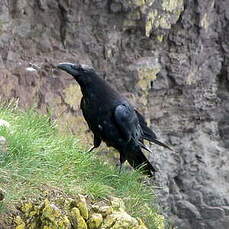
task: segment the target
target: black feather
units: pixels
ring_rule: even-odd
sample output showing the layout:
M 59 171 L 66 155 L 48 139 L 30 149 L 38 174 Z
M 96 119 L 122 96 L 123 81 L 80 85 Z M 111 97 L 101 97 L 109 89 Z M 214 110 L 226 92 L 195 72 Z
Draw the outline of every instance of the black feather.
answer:
M 143 143 L 143 139 L 165 146 L 164 144 L 156 140 L 156 136 L 152 130 L 148 128 L 143 116 L 139 112 L 135 111 L 130 103 L 107 83 L 106 81 L 99 77 L 93 69 L 79 65 L 76 65 L 69 63 L 58 64 L 58 67 L 72 75 L 79 84 L 83 95 L 80 106 L 83 112 L 84 117 L 94 135 L 94 147 L 91 148 L 90 151 L 99 146 L 102 140 L 109 146 L 112 146 L 118 150 L 120 154 L 120 161 L 121 165 L 127 160 L 133 168 L 138 168 L 143 165 L 145 173 L 151 176 L 156 170 L 151 164 L 142 151 L 141 148 L 145 149 L 151 152 Z

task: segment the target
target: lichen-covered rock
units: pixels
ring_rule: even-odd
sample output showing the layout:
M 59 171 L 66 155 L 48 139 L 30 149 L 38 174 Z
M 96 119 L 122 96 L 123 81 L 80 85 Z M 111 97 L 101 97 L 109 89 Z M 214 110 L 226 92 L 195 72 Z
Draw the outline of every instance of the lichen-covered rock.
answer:
M 71 198 L 65 198 L 59 197 L 52 200 L 46 199 L 40 203 L 39 201 L 26 201 L 21 203 L 20 210 L 20 215 L 16 216 L 15 221 L 16 226 L 17 224 L 17 229 L 23 229 L 27 228 L 34 229 L 40 228 L 51 229 L 121 229 L 119 228 L 128 229 L 147 229 L 142 220 L 133 217 L 128 214 L 125 210 L 125 206 L 123 201 L 119 198 L 111 197 L 109 202 L 100 202 L 88 205 L 86 198 L 82 195 L 77 195 L 75 199 Z M 160 226 L 158 229 L 162 229 Z
M 145 226 L 142 221 L 140 221 L 130 216 L 129 214 L 125 212 L 125 207 L 124 203 L 120 198 L 112 197 L 111 196 L 110 203 L 111 205 L 113 210 L 111 214 L 107 215 L 104 219 L 103 224 L 102 222 L 101 228 L 104 229 L 110 228 L 115 229 L 121 228 L 126 229 L 135 227 L 138 228 Z
M 113 210 L 120 211 L 125 211 L 125 205 L 122 199 L 115 197 L 111 197 L 110 200 L 111 205 L 113 209 Z
M 101 214 L 95 213 L 91 215 L 87 223 L 88 223 L 88 228 L 91 229 L 98 229 L 101 225 L 103 221 L 103 216 Z
M 72 222 L 74 226 L 75 229 L 86 229 L 88 228 L 86 223 L 83 217 L 81 216 L 80 211 L 78 208 L 75 207 L 71 209 L 71 216 Z
M 113 210 L 112 206 L 107 206 L 105 205 L 101 206 L 97 204 L 96 204 L 92 206 L 93 210 L 98 213 L 102 214 L 102 216 L 106 217 L 108 215 L 112 214 Z
M 136 70 L 138 74 L 138 78 L 137 87 L 141 89 L 142 93 L 147 93 L 148 91 L 151 87 L 151 82 L 155 80 L 156 78 L 157 73 L 159 73 L 161 68 L 161 67 L 158 61 L 159 61 L 157 56 L 152 56 L 154 55 L 146 57 L 137 59 L 137 61 L 131 66 L 130 67 L 131 70 Z
M 30 201 L 24 202 L 21 205 L 20 209 L 23 215 L 23 218 L 25 218 L 26 225 L 26 229 L 28 227 L 31 229 L 36 229 L 40 224 L 44 228 L 52 229 L 61 228 L 66 229 L 70 228 L 70 221 L 67 216 L 63 214 L 62 210 L 58 208 L 55 204 L 51 203 L 48 199 L 45 199 L 44 202 L 39 205 L 34 203 Z M 28 226 L 27 224 L 28 221 Z
M 79 210 L 82 217 L 86 220 L 87 220 L 89 215 L 88 208 L 85 197 L 79 194 L 77 198 L 77 206 Z
M 16 228 L 17 229 L 25 229 L 26 227 L 25 228 L 26 224 L 25 223 L 20 216 L 16 216 L 15 220 Z
M 115 211 L 115 212 L 105 218 L 103 223 L 101 227 L 101 229 L 106 229 L 110 228 L 115 229 L 121 228 L 126 229 L 139 225 L 139 222 L 134 218 L 130 216 L 130 215 L 123 211 Z
M 158 11 L 155 9 L 151 11 L 147 14 L 145 25 L 145 34 L 148 38 L 149 37 L 153 27 L 155 21 L 158 14 Z
M 42 210 L 41 215 L 41 219 L 43 226 L 46 226 L 54 229 L 55 228 L 66 228 L 66 229 L 70 227 L 70 222 L 68 218 L 63 214 L 62 213 L 60 209 L 54 204 L 49 202 L 50 201 L 46 199 L 44 202 L 44 207 Z
M 59 208 L 54 204 L 50 203 L 48 199 L 45 199 L 44 204 L 44 208 L 42 210 L 42 215 L 45 219 L 49 219 L 51 221 L 55 221 L 55 218 L 58 218 L 61 214 L 61 212 Z

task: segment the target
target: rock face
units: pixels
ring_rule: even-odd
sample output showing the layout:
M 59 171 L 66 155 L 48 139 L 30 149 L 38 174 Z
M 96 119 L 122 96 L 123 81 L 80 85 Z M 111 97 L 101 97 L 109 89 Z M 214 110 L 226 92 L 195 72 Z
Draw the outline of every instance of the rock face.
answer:
M 86 126 L 79 110 L 79 100 L 81 94 L 77 85 L 66 75 L 61 74 L 53 68 L 56 63 L 66 61 L 77 61 L 94 66 L 102 76 L 130 98 L 144 114 L 151 126 L 160 137 L 173 145 L 176 152 L 171 153 L 158 147 L 151 147 L 156 152 L 151 157 L 152 163 L 161 170 L 156 176 L 156 181 L 159 187 L 158 192 L 164 212 L 178 228 L 223 229 L 229 228 L 229 118 L 229 63 L 229 24 L 228 1 L 174 0 L 130 0 L 126 1 L 116 0 L 78 0 L 74 1 L 66 0 L 19 0 L 2 0 L 0 10 L 0 94 L 3 99 L 19 98 L 19 104 L 23 107 L 33 106 L 44 112 L 50 112 L 62 125 L 81 136 L 85 136 Z

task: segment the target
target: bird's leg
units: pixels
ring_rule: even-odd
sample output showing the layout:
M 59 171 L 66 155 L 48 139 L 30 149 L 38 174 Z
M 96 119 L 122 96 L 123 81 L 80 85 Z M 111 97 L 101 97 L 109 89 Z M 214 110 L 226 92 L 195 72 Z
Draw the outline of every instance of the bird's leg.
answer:
M 119 162 L 115 164 L 117 165 L 116 166 L 119 170 L 119 175 L 121 172 L 122 168 L 122 164 L 123 163 Z
M 94 136 L 94 145 L 91 147 L 90 147 L 88 151 L 85 152 L 87 153 L 92 152 L 95 148 L 99 147 L 101 143 L 101 138 L 95 135 Z
M 90 149 L 85 152 L 88 153 L 92 151 L 97 147 L 93 146 L 89 148 Z
M 116 164 L 117 167 L 119 167 L 119 174 L 120 174 L 122 170 L 122 166 L 123 164 L 126 160 L 126 158 L 124 154 L 122 153 L 120 153 L 120 159 L 119 163 Z
M 124 164 L 120 163 L 119 168 L 119 174 L 121 174 L 122 169 L 122 165 Z

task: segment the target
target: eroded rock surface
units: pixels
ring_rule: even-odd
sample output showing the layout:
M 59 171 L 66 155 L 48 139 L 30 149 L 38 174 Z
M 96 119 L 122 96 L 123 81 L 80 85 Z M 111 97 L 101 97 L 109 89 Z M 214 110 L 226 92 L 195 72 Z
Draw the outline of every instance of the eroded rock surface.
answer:
M 34 106 L 44 112 L 50 112 L 59 120 L 60 126 L 81 136 L 85 136 L 86 126 L 79 109 L 80 90 L 69 76 L 54 70 L 53 65 L 65 61 L 77 61 L 94 66 L 102 76 L 126 95 L 144 114 L 147 120 L 158 135 L 173 146 L 176 152 L 172 153 L 152 145 L 155 154 L 151 156 L 152 163 L 161 171 L 155 176 L 158 187 L 158 193 L 165 214 L 180 228 L 221 229 L 229 228 L 229 153 L 229 86 L 228 64 L 229 50 L 228 1 L 174 0 L 130 0 L 126 1 L 114 0 L 107 1 L 95 0 L 74 1 L 64 0 L 31 1 L 25 0 L 2 0 L 0 7 L 0 95 L 5 99 L 20 98 L 20 105 L 24 107 Z

